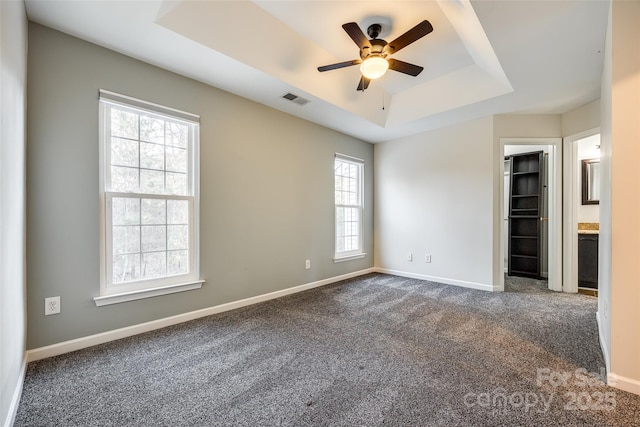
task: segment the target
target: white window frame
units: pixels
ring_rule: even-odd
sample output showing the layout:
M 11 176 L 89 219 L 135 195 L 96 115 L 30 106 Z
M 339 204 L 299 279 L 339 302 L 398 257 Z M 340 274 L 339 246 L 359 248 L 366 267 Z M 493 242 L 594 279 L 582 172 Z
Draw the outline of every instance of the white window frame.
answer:
M 335 249 L 333 258 L 335 263 L 364 258 L 366 254 L 364 250 L 364 170 L 365 164 L 364 160 L 354 157 L 338 153 L 335 153 L 334 164 L 334 188 L 336 179 L 335 170 L 335 166 L 336 160 L 358 166 L 358 181 L 357 185 L 358 195 L 358 204 L 338 204 L 335 198 L 335 189 L 334 192 L 334 239 Z M 359 239 L 358 244 L 359 248 L 357 250 L 343 251 L 338 252 L 339 229 L 338 226 L 338 208 L 357 208 L 359 213 Z
M 97 306 L 112 304 L 201 288 L 203 281 L 199 277 L 199 123 L 199 116 L 100 89 L 99 96 L 99 161 L 100 233 L 100 296 L 93 298 Z M 122 198 L 176 200 L 187 200 L 189 204 L 189 270 L 187 274 L 140 280 L 116 284 L 112 281 L 113 257 L 112 241 L 111 202 L 114 197 Z M 178 195 L 120 192 L 111 191 L 106 185 L 110 182 L 111 164 L 111 148 L 110 110 L 112 106 L 122 110 L 128 110 L 174 121 L 183 122 L 189 126 L 188 159 L 188 195 Z

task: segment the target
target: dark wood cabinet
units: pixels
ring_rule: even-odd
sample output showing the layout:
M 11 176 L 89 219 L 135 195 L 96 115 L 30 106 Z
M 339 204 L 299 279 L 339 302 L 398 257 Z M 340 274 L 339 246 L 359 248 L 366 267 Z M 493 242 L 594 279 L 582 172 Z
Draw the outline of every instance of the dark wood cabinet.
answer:
M 598 287 L 598 244 L 599 238 L 598 234 L 580 234 L 578 236 L 578 287 L 597 289 Z
M 542 202 L 543 164 L 543 151 L 521 154 L 511 156 L 509 207 L 509 223 L 508 274 L 514 276 L 540 278 L 541 262 L 541 231 L 540 226 Z

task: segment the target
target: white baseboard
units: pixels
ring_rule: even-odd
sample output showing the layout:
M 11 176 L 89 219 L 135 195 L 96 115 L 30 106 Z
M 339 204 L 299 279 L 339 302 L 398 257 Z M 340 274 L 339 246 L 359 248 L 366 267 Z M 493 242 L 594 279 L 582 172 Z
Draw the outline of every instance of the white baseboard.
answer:
M 626 377 L 620 376 L 614 373 L 609 373 L 607 376 L 607 384 L 610 386 L 632 393 L 640 396 L 640 381 Z
M 601 322 L 599 310 L 596 314 L 596 319 L 598 327 L 599 336 L 599 340 L 602 353 L 605 360 L 605 365 L 607 372 L 610 372 L 610 368 L 609 353 L 607 344 L 604 339 L 603 330 Z
M 27 351 L 27 358 L 28 362 L 34 361 L 70 352 L 119 339 L 143 333 L 192 320 L 203 317 L 251 305 L 307 290 L 370 273 L 375 272 L 374 267 L 354 272 L 269 293 L 211 307 L 148 322 L 84 337 L 34 349 Z
M 596 312 L 596 318 L 598 326 L 600 346 L 604 356 L 607 373 L 607 385 L 635 394 L 640 395 L 640 380 L 630 378 L 615 374 L 610 371 L 610 364 L 608 347 L 603 337 L 603 332 L 601 320 L 599 312 Z
M 22 393 L 23 387 L 26 371 L 27 363 L 27 359 L 26 354 L 21 365 L 19 375 L 18 382 L 16 385 L 10 404 L 6 418 L 3 424 L 4 427 L 9 427 L 13 426 L 19 405 Z
M 498 287 L 491 285 L 445 278 L 413 273 L 389 269 L 376 267 L 374 271 L 381 273 L 423 280 L 458 286 L 468 288 L 486 291 L 499 291 Z

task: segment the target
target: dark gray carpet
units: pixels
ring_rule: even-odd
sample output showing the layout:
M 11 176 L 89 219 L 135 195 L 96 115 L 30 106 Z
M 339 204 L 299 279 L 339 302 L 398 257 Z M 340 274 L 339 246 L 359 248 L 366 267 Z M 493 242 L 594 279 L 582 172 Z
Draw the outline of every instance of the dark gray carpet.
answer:
M 541 425 L 546 426 L 640 426 L 640 397 L 606 386 L 589 373 L 599 373 L 603 367 L 595 318 L 596 298 L 554 293 L 544 289 L 519 292 L 517 283 L 508 284 L 506 293 L 492 293 L 381 274 L 371 274 L 298 294 L 29 364 L 15 426 L 376 426 L 380 425 L 449 426 Z
M 515 276 L 509 276 L 505 274 L 505 291 L 508 292 L 531 293 L 548 292 L 553 292 L 548 290 L 548 281 L 545 279 L 540 280 L 536 279 L 519 277 Z M 597 306 L 593 309 L 597 311 Z

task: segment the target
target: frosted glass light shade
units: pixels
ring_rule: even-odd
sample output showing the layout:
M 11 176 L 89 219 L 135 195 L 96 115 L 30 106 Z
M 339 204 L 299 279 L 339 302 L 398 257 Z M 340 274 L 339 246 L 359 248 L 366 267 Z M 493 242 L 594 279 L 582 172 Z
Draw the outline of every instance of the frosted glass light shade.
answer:
M 364 77 L 371 79 L 375 79 L 383 76 L 386 72 L 389 66 L 387 60 L 381 57 L 370 57 L 365 60 L 360 66 L 360 70 Z

